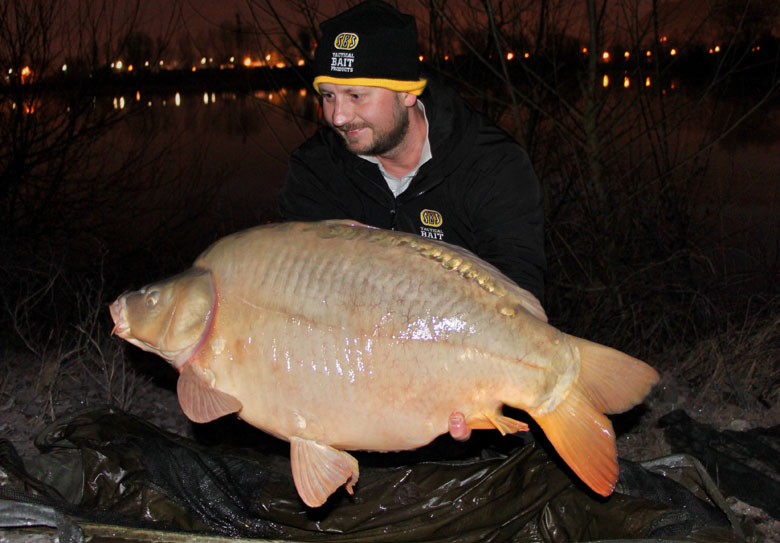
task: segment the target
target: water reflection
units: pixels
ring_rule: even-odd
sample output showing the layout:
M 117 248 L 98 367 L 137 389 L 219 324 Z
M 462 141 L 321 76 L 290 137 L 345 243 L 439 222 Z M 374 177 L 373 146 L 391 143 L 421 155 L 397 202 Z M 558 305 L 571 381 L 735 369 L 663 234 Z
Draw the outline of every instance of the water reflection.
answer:
M 304 91 L 283 89 L 275 91 L 257 91 L 249 95 L 233 92 L 174 93 L 166 95 L 140 95 L 143 99 L 131 102 L 121 95 L 113 99 L 113 105 L 130 113 L 115 130 L 119 149 L 131 141 L 145 140 L 150 156 L 163 147 L 170 157 L 157 171 L 171 177 L 182 175 L 177 169 L 188 167 L 191 187 L 217 184 L 210 198 L 208 213 L 225 232 L 274 218 L 276 195 L 283 179 L 289 154 L 316 129 L 317 102 Z
M 316 98 L 310 98 L 306 88 L 291 90 L 283 88 L 274 91 L 258 90 L 254 91 L 250 96 L 276 105 L 283 105 L 293 114 L 302 116 L 305 120 L 314 122 L 316 113 Z M 207 91 L 200 95 L 202 104 L 206 106 L 215 104 L 219 101 L 230 101 L 234 102 L 242 100 L 245 96 L 234 92 L 221 92 Z M 148 108 L 157 105 L 165 107 L 172 102 L 174 106 L 178 107 L 182 106 L 182 92 L 176 91 L 170 100 L 170 95 L 152 94 L 145 103 Z M 113 97 L 112 101 L 114 109 L 125 109 L 129 102 L 124 95 L 118 95 Z M 142 95 L 140 90 L 136 90 L 134 97 L 135 102 L 141 102 Z

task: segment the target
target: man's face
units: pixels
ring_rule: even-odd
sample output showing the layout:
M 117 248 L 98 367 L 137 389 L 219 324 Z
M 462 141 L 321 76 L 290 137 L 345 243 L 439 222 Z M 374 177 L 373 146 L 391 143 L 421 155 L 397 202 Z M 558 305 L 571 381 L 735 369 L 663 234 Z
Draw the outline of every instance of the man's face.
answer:
M 408 131 L 409 123 L 408 111 L 403 102 L 403 93 L 377 87 L 332 84 L 324 82 L 318 86 L 322 97 L 323 113 L 326 123 L 343 136 L 347 148 L 353 153 L 363 155 L 384 155 L 395 148 L 402 142 Z

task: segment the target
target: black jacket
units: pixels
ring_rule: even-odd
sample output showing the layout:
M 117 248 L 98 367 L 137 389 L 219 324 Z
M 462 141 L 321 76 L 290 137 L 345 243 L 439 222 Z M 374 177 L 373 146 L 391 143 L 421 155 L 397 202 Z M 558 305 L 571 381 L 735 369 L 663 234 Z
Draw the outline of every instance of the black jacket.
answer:
M 524 150 L 509 136 L 471 108 L 455 91 L 429 78 L 427 88 L 420 97 L 428 119 L 432 159 L 423 165 L 406 190 L 395 199 L 377 166 L 346 150 L 341 136 L 328 127 L 322 127 L 291 155 L 288 173 L 280 194 L 280 213 L 287 220 L 352 219 L 372 226 L 414 233 L 462 246 L 489 262 L 544 303 L 544 272 L 546 267 L 544 251 L 542 187 Z

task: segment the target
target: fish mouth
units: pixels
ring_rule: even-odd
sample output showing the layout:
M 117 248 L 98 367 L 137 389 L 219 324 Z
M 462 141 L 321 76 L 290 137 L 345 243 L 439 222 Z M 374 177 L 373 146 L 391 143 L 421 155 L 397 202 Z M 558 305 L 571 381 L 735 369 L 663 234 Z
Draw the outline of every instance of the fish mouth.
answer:
M 111 316 L 115 324 L 110 335 L 116 335 L 126 340 L 130 331 L 130 327 L 125 316 L 126 310 L 124 297 L 120 297 L 109 306 Z

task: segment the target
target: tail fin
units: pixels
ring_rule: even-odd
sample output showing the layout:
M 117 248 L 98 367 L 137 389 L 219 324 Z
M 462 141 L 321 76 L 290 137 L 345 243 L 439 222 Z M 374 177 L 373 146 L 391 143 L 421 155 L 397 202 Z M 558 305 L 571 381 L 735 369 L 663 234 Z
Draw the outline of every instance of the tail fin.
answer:
M 579 350 L 581 363 L 578 381 L 595 408 L 604 413 L 611 414 L 623 412 L 640 403 L 658 381 L 659 375 L 653 368 L 641 361 L 617 350 L 580 338 L 569 336 Z
M 617 350 L 582 339 L 569 336 L 580 351 L 580 373 L 568 396 L 551 412 L 539 415 L 531 413 L 561 457 L 584 482 L 597 493 L 607 496 L 613 491 L 618 475 L 617 454 L 611 422 L 603 413 L 617 413 L 627 410 L 641 402 L 658 380 L 658 373 L 646 364 Z

